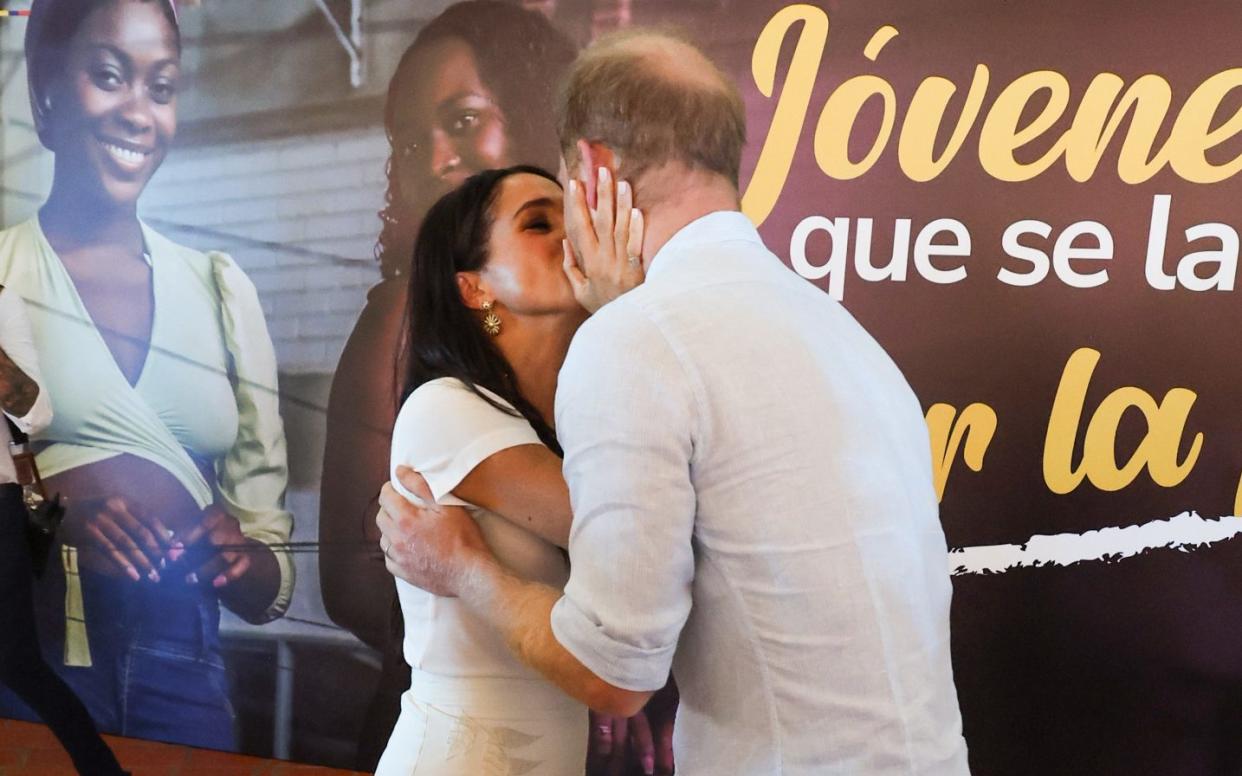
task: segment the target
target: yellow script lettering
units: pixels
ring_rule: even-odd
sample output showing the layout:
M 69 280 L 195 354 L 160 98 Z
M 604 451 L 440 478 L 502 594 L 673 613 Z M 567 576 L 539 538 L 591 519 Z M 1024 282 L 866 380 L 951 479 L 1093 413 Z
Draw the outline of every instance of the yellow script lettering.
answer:
M 752 55 L 752 75 L 761 95 L 771 97 L 775 87 L 776 71 L 782 45 L 790 29 L 799 22 L 803 25 L 777 105 L 775 113 L 756 166 L 742 198 L 742 211 L 757 225 L 762 224 L 774 207 L 784 187 L 807 113 L 812 90 L 827 41 L 829 22 L 827 14 L 815 6 L 801 4 L 786 7 L 773 16 L 758 38 Z
M 1072 459 L 1090 379 L 1100 358 L 1099 351 L 1082 347 L 1071 356 L 1066 366 L 1055 398 L 1047 431 L 1043 461 L 1045 482 L 1054 493 L 1065 494 L 1074 491 L 1085 477 L 1102 491 L 1117 491 L 1131 483 L 1145 466 L 1155 483 L 1166 488 L 1176 486 L 1188 476 L 1198 459 L 1204 439 L 1202 432 L 1196 434 L 1184 461 L 1178 462 L 1177 458 L 1189 413 L 1198 395 L 1185 388 L 1172 388 L 1158 404 L 1150 394 L 1136 387 L 1123 387 L 1112 392 L 1103 400 L 1088 422 L 1081 463 L 1075 468 Z M 1147 432 L 1129 460 L 1120 467 L 1116 459 L 1116 436 L 1123 415 L 1132 408 L 1140 411 L 1146 419 Z
M 964 441 L 963 460 L 970 469 L 976 472 L 981 471 L 987 449 L 995 433 L 997 425 L 997 415 L 990 406 L 979 403 L 973 403 L 966 407 L 955 421 L 956 409 L 949 404 L 938 403 L 929 408 L 926 414 L 926 421 L 929 428 L 933 466 L 934 483 L 938 499 L 942 499 L 953 463 Z

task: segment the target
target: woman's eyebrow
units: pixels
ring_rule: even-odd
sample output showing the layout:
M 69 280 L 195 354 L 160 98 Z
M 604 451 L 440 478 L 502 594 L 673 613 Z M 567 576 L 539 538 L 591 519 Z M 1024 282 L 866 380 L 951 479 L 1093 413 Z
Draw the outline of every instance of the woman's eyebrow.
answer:
M 440 100 L 437 104 L 437 109 L 442 109 L 452 106 L 453 103 L 468 98 L 480 98 L 488 101 L 489 103 L 494 101 L 489 96 L 477 90 L 469 89 L 464 89 L 448 96 Z
M 113 44 L 105 42 L 94 42 L 89 45 L 90 52 L 103 52 L 111 55 L 118 59 L 128 67 L 134 64 L 133 58 L 122 49 Z M 162 69 L 171 65 L 180 67 L 180 61 L 175 57 L 166 57 L 152 64 L 155 68 Z
M 131 60 L 127 53 L 113 44 L 104 42 L 92 42 L 89 46 L 90 53 L 101 52 L 109 54 L 127 63 Z

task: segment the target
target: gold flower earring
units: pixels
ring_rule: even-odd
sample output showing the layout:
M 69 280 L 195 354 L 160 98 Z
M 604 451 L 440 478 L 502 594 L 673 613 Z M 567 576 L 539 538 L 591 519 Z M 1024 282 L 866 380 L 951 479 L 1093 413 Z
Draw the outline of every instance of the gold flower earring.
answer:
M 493 302 L 489 300 L 482 305 L 482 309 L 485 314 L 482 324 L 485 331 L 493 337 L 498 336 L 501 330 L 501 320 L 497 314 L 493 311 Z

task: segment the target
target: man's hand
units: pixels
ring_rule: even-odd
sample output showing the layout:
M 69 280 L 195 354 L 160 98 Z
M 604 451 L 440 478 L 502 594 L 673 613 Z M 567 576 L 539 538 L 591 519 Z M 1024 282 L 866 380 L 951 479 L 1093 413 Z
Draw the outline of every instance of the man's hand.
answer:
M 584 308 L 593 313 L 605 304 L 642 283 L 645 276 L 641 258 L 644 222 L 641 211 L 633 207 L 631 186 L 623 180 L 614 187 L 612 176 L 606 167 L 600 167 L 597 186 L 597 207 L 593 210 L 589 207 L 583 185 L 572 177 L 565 201 L 565 225 L 567 237 L 563 242 L 564 268 L 577 300 Z
M 395 490 L 389 482 L 383 486 L 379 500 L 381 509 L 375 520 L 381 532 L 380 547 L 384 551 L 386 567 L 395 576 L 417 587 L 440 596 L 457 596 L 468 582 L 470 573 L 480 564 L 495 563 L 494 558 L 473 518 L 463 508 L 437 505 L 426 483 L 420 475 L 406 467 L 398 467 L 397 474 L 402 485 L 422 501 L 422 505 L 413 504 Z
M 381 511 L 376 517 L 387 567 L 393 575 L 436 595 L 457 597 L 482 620 L 496 628 L 519 659 L 534 668 L 567 693 L 591 708 L 617 716 L 630 717 L 642 709 L 653 693 L 627 690 L 612 686 L 591 672 L 556 640 L 551 629 L 551 612 L 561 593 L 556 589 L 539 583 L 523 580 L 505 570 L 488 548 L 475 521 L 463 508 L 438 506 L 422 477 L 406 467 L 398 467 L 397 476 L 403 487 L 424 503 L 420 507 L 410 503 L 388 483 L 381 489 L 380 499 Z

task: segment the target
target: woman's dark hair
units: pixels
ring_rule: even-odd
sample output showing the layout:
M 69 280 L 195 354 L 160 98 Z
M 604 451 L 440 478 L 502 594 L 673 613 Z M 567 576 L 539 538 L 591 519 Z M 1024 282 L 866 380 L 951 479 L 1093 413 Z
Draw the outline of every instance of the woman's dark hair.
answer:
M 543 443 L 560 456 L 561 449 L 549 424 L 520 392 L 515 371 L 483 329 L 476 312 L 467 307 L 458 291 L 457 273 L 481 270 L 487 264 L 489 239 L 494 221 L 491 212 L 502 182 L 514 174 L 532 174 L 557 182 L 554 176 L 542 168 L 520 165 L 476 174 L 432 205 L 424 219 L 416 240 L 410 269 L 401 360 L 405 372 L 401 403 L 422 384 L 438 378 L 451 377 L 460 380 L 485 401 L 508 414 L 514 413 L 480 390 L 484 388 L 502 398 L 530 423 Z
M 383 124 L 391 147 L 396 136 L 395 113 L 399 101 L 405 98 L 401 88 L 408 83 L 407 71 L 417 52 L 431 43 L 450 38 L 458 38 L 471 47 L 483 82 L 494 95 L 503 114 L 515 161 L 552 169 L 557 166 L 560 151 L 555 129 L 555 96 L 559 81 L 578 52 L 575 45 L 542 14 L 501 0 L 465 0 L 450 7 L 422 28 L 402 57 L 389 84 Z M 375 250 L 385 279 L 401 275 L 410 260 L 409 251 L 420 214 L 411 212 L 412 192 L 401 192 L 390 151 L 384 208 L 379 213 L 383 227 Z
M 71 42 L 89 15 L 99 9 L 122 0 L 33 0 L 25 32 L 25 54 L 32 107 L 37 113 L 44 108 L 38 103 L 48 96 L 48 88 L 63 72 Z M 174 0 L 128 0 L 132 2 L 147 2 L 159 4 L 173 31 L 178 54 L 181 50 L 181 38 Z

